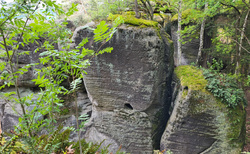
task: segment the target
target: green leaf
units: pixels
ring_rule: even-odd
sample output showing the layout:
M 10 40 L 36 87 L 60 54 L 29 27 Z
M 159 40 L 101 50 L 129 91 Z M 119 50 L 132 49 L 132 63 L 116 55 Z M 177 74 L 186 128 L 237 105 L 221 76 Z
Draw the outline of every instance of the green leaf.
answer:
M 97 27 L 94 31 L 94 41 L 96 42 L 100 42 L 106 40 L 106 39 L 109 35 L 108 31 L 109 29 L 108 24 L 107 26 L 106 21 L 101 21 L 99 25 L 97 25 Z
M 99 51 L 98 54 L 108 53 L 112 53 L 111 52 L 113 49 L 113 47 L 108 47 L 104 49 Z

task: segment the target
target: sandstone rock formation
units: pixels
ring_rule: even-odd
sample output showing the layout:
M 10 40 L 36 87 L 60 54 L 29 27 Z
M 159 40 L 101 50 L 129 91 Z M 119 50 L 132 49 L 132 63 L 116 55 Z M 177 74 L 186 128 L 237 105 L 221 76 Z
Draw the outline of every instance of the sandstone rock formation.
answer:
M 241 153 L 244 141 L 245 125 L 245 110 L 239 107 L 235 109 L 228 109 L 225 104 L 222 103 L 211 94 L 202 88 L 197 88 L 190 80 L 187 85 L 184 81 L 185 76 L 178 76 L 176 80 L 176 86 L 179 87 L 175 94 L 176 98 L 174 104 L 173 110 L 163 135 L 161 139 L 161 150 L 169 149 L 175 154 L 195 154 L 199 153 L 206 154 L 214 154 L 223 153 L 234 154 Z M 196 76 L 192 76 L 192 72 L 185 75 L 190 75 L 196 83 L 200 79 Z M 185 67 L 188 69 L 193 69 L 192 67 L 186 66 L 179 66 L 181 67 Z
M 169 102 L 171 90 L 171 80 L 173 68 L 173 63 L 171 43 L 168 41 L 167 34 L 161 30 L 160 34 L 155 28 L 145 28 L 129 27 L 124 25 L 119 27 L 116 33 L 111 40 L 106 46 L 110 46 L 114 48 L 111 54 L 105 54 L 92 58 L 91 65 L 87 70 L 88 74 L 85 76 L 84 80 L 88 95 L 92 103 L 92 127 L 88 129 L 85 135 L 86 140 L 99 142 L 106 138 L 104 145 L 111 144 L 110 150 L 115 152 L 122 144 L 122 149 L 132 153 L 152 153 L 154 148 L 159 148 L 159 140 L 168 118 L 168 114 Z M 89 42 L 86 47 L 98 49 L 93 42 L 92 38 L 93 34 L 89 29 L 78 29 L 74 35 L 74 39 L 77 45 L 84 37 L 89 37 Z
M 87 70 L 88 74 L 84 77 L 84 84 L 78 92 L 78 105 L 80 114 L 88 114 L 90 119 L 81 135 L 88 141 L 99 142 L 105 140 L 102 146 L 108 146 L 110 143 L 109 149 L 114 152 L 121 146 L 123 151 L 129 152 L 132 154 L 150 154 L 156 149 L 166 150 L 170 149 L 174 154 L 219 153 L 225 153 L 234 154 L 240 152 L 244 139 L 244 110 L 240 107 L 235 110 L 230 110 L 223 104 L 208 92 L 204 90 L 205 81 L 203 79 L 199 84 L 203 84 L 203 88 L 198 88 L 192 84 L 183 84 L 182 76 L 173 77 L 174 62 L 173 53 L 173 45 L 167 34 L 162 29 L 149 27 L 144 28 L 122 25 L 118 29 L 111 40 L 105 44 L 95 44 L 93 40 L 93 32 L 84 26 L 77 28 L 73 36 L 75 45 L 79 44 L 83 38 L 89 37 L 89 41 L 85 47 L 97 50 L 100 46 L 105 47 L 110 46 L 114 48 L 112 53 L 106 53 L 97 57 L 91 57 L 91 66 Z M 18 115 L 12 110 L 12 106 L 2 99 L 0 99 L 0 120 L 3 131 L 7 131 L 18 123 Z M 29 71 L 20 78 L 19 84 L 22 95 L 26 95 L 30 93 L 36 93 L 38 89 L 31 80 L 35 78 L 34 66 Z M 67 98 L 64 103 L 65 114 L 61 115 L 60 121 L 66 126 L 72 126 L 76 128 L 76 122 L 74 106 L 71 99 Z M 188 64 L 196 59 L 196 43 L 194 40 L 194 44 L 184 46 L 184 64 Z M 33 53 L 19 57 L 19 61 L 20 66 L 34 62 L 39 62 L 38 57 L 39 53 Z M 194 80 L 198 82 L 201 76 L 193 76 L 189 73 L 184 76 L 191 76 L 190 81 Z M 37 46 L 30 45 L 19 50 L 34 50 Z M 70 138 L 76 141 L 76 133 L 72 133 Z M 15 89 L 10 88 L 0 92 L 13 91 Z M 186 50 L 191 53 L 191 57 L 187 58 Z M 192 70 L 193 68 L 189 66 L 181 66 Z M 87 26 L 93 26 L 96 24 L 92 22 Z M 176 41 L 174 34 L 172 33 L 173 40 Z M 20 110 L 19 106 L 16 106 L 16 111 Z M 39 43 L 43 42 L 42 38 Z M 0 80 L 0 85 L 3 84 Z

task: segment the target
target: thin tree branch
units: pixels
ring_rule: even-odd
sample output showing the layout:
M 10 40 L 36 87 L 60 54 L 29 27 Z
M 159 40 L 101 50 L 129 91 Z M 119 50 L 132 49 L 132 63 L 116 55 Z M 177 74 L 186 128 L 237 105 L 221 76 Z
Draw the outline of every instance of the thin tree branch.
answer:
M 20 6 L 19 6 L 14 10 L 18 10 L 16 11 L 15 11 L 12 15 L 8 16 L 8 18 L 0 24 L 0 28 L 1 27 L 9 20 L 17 13 L 20 8 Z M 21 6 L 25 4 L 25 0 L 21 5 Z
M 243 34 L 247 41 L 250 46 L 250 41 L 246 35 L 244 34 L 246 33 Z M 236 29 L 241 32 L 242 30 L 238 28 Z
M 22 38 L 24 34 L 24 29 L 26 28 L 27 24 L 30 19 L 28 16 L 23 27 L 22 32 L 18 40 L 17 46 L 19 43 L 20 43 Z M 30 14 L 34 14 L 34 13 L 38 8 L 39 3 L 40 5 L 40 1 L 39 1 L 36 6 L 36 7 L 32 13 Z M 14 55 L 17 50 L 17 48 L 13 50 L 13 53 L 10 60 L 12 60 Z
M 231 39 L 235 42 L 243 49 L 247 52 L 250 53 L 250 51 L 249 51 L 245 48 L 237 41 L 235 39 Z
M 9 101 L 5 100 L 6 104 L 10 105 L 13 110 L 20 116 L 23 116 L 18 112 L 17 112 L 15 108 Z
M 246 0 L 242 0 L 243 4 L 244 2 L 248 8 L 249 10 L 250 8 L 250 6 L 244 1 Z
M 10 59 L 10 55 L 9 53 L 7 44 L 6 39 L 4 35 L 4 32 L 2 28 L 0 26 L 0 29 L 4 43 L 5 50 L 8 57 L 8 61 L 11 69 L 11 73 L 13 80 L 15 79 L 14 74 L 14 70 L 12 61 Z M 17 83 L 17 79 L 16 78 L 15 84 L 15 88 L 17 93 L 18 99 L 20 103 L 21 108 L 23 113 L 24 118 L 26 122 L 27 128 L 29 127 L 29 123 L 28 123 L 26 115 L 25 106 L 23 104 L 20 93 Z M 29 129 L 28 132 L 29 130 L 29 135 L 31 136 L 33 135 L 31 133 Z
M 237 12 L 240 16 L 241 14 L 240 12 L 235 6 L 226 4 L 222 2 L 220 2 L 221 4 L 229 7 L 233 7 Z
M 8 16 L 8 18 L 0 24 L 0 28 L 1 27 L 9 20 L 16 14 L 16 10 L 11 16 Z

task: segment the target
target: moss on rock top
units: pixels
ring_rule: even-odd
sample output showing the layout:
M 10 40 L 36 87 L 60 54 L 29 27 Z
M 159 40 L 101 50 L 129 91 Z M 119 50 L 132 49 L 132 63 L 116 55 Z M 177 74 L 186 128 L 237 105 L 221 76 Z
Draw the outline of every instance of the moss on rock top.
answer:
M 114 20 L 118 17 L 120 16 L 123 17 L 125 25 L 126 24 L 132 25 L 134 26 L 138 26 L 142 28 L 145 27 L 153 27 L 157 28 L 158 26 L 158 22 L 157 22 L 150 20 L 141 19 L 137 19 L 134 14 L 130 13 L 126 13 L 122 15 L 117 15 L 119 14 L 109 16 L 108 19 L 110 21 Z
M 182 86 L 186 86 L 191 89 L 194 90 L 201 90 L 205 92 L 206 91 L 205 88 L 207 84 L 207 80 L 205 79 L 203 75 L 202 70 L 199 69 L 193 66 L 187 65 L 181 65 L 183 66 L 178 66 L 175 70 L 175 72 L 178 78 L 180 79 L 181 83 Z

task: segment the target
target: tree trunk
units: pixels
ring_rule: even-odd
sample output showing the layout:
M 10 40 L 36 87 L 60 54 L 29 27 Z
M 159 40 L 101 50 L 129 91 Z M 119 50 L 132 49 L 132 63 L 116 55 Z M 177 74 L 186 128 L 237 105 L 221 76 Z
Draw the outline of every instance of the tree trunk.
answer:
M 202 56 L 203 43 L 204 33 L 205 27 L 206 15 L 205 15 L 201 25 L 200 34 L 200 44 L 197 58 L 196 62 L 198 66 L 201 65 L 202 58 L 201 60 L 202 57 L 201 54 Z M 205 9 L 204 11 L 205 13 L 208 7 L 208 3 L 206 1 L 205 5 Z
M 177 39 L 177 66 L 180 66 L 181 64 L 182 51 L 181 38 L 181 25 L 182 15 L 181 10 L 182 0 L 179 0 L 178 16 L 178 24 Z
M 238 49 L 237 59 L 235 73 L 236 75 L 239 74 L 240 68 L 241 67 L 240 64 L 241 54 L 243 42 L 244 34 L 246 27 L 249 14 L 250 11 L 249 8 L 245 17 L 244 23 L 242 28 L 241 33 L 239 45 L 239 51 Z
M 140 15 L 138 9 L 138 4 L 137 0 L 134 1 L 135 5 L 135 10 L 136 16 L 135 17 L 139 19 L 140 17 Z

